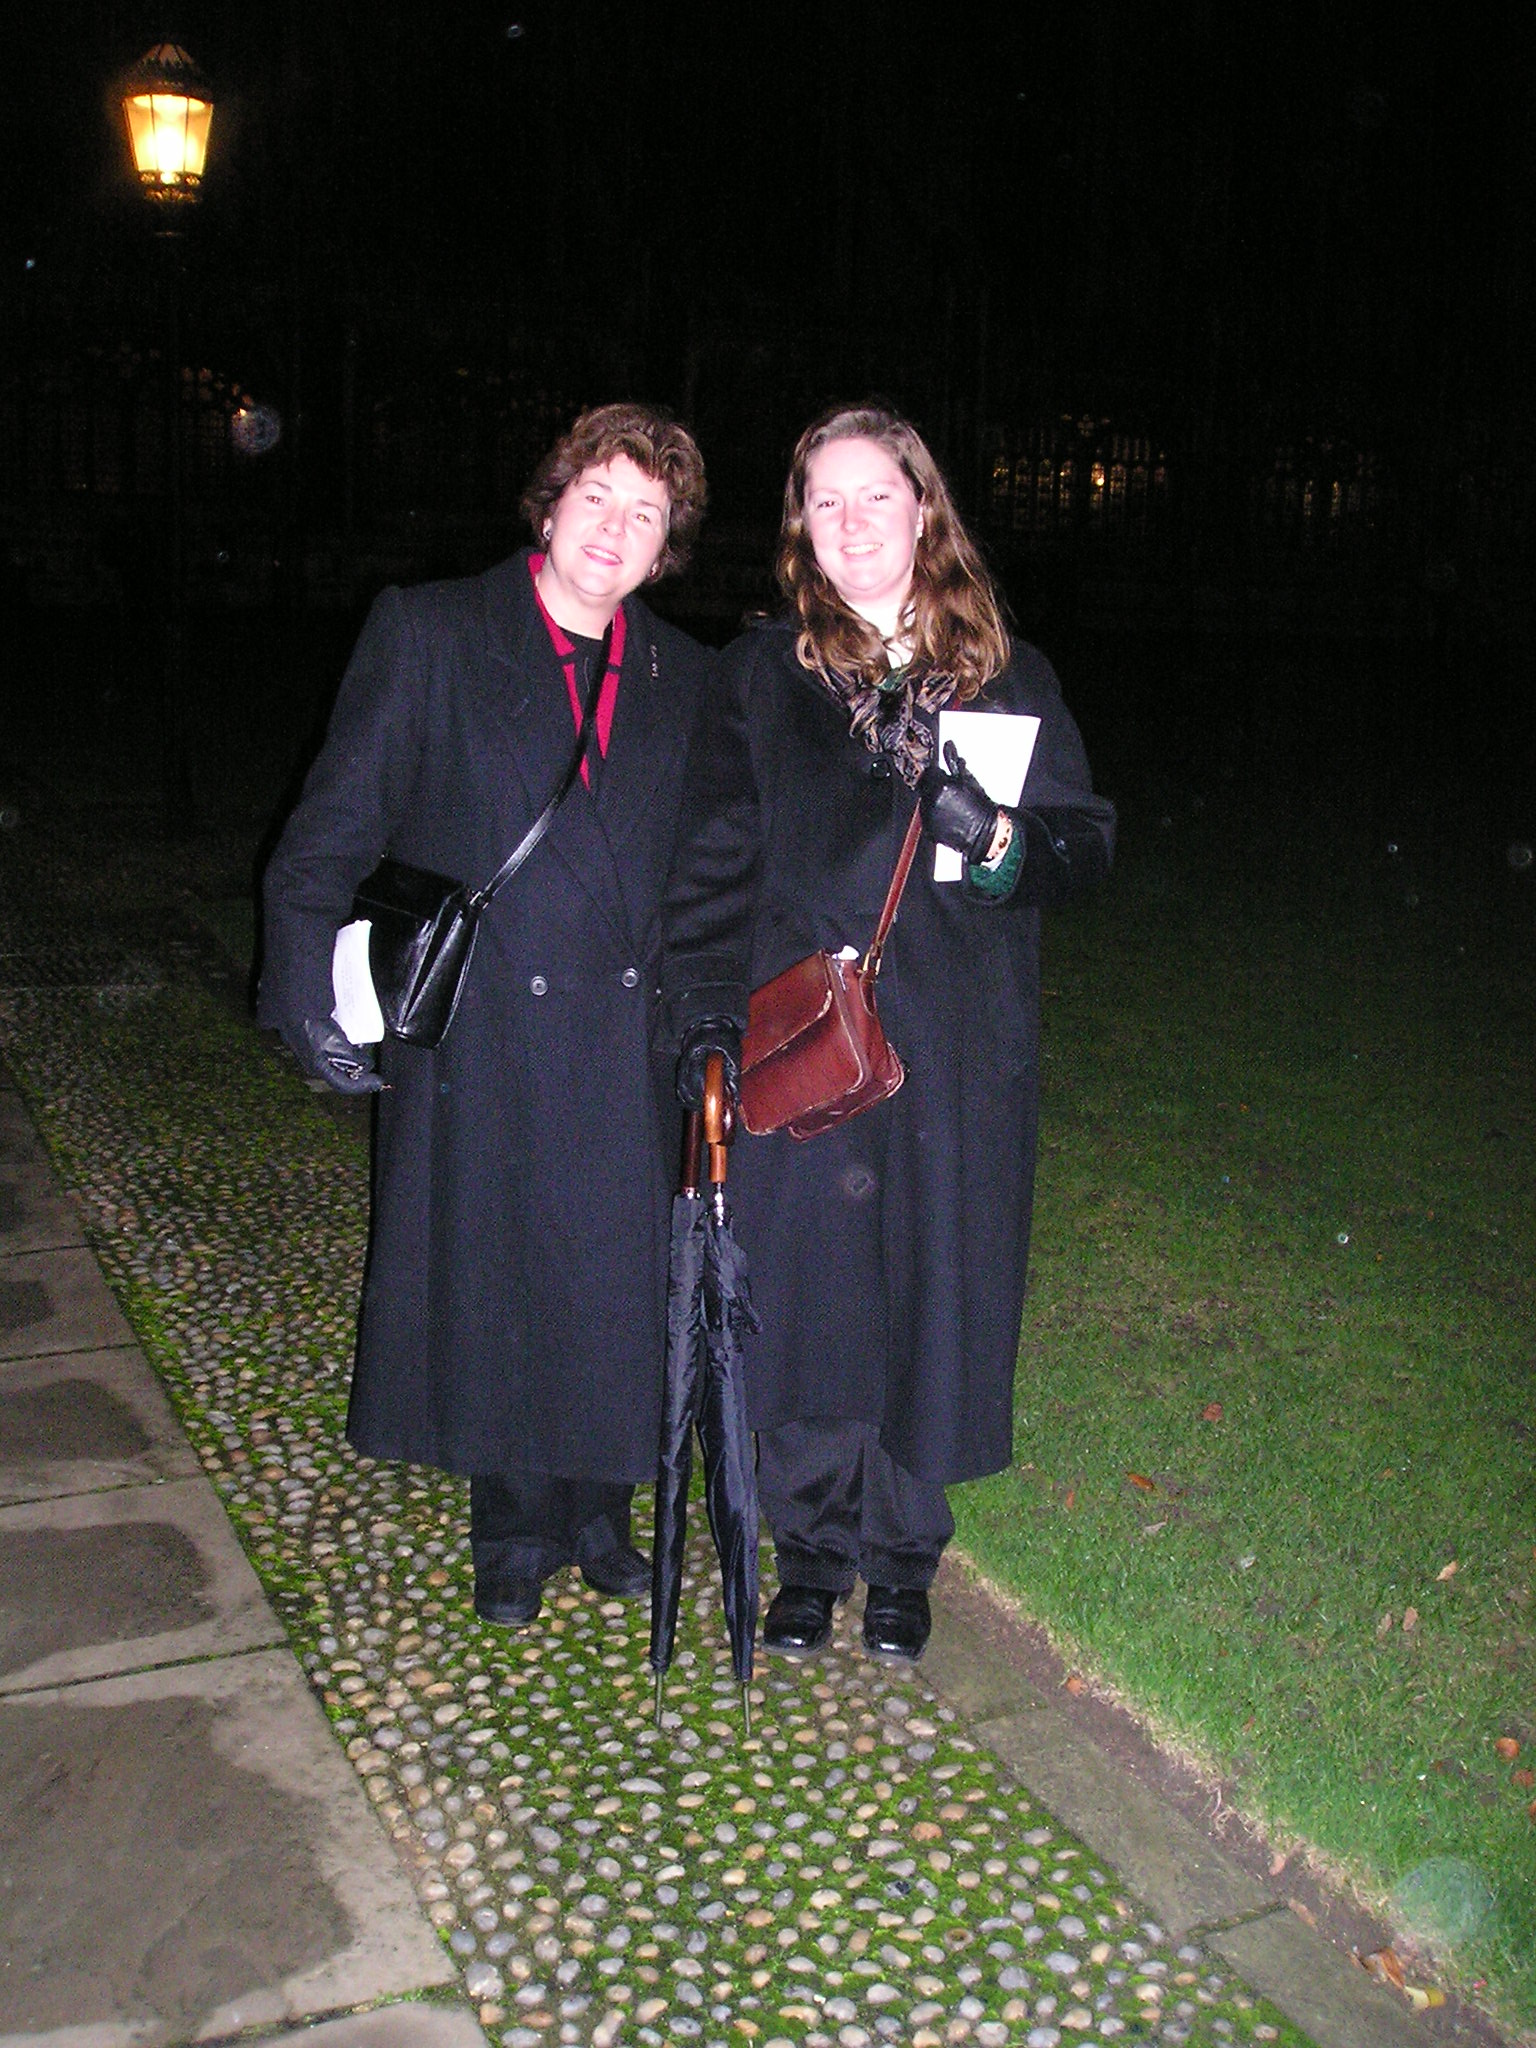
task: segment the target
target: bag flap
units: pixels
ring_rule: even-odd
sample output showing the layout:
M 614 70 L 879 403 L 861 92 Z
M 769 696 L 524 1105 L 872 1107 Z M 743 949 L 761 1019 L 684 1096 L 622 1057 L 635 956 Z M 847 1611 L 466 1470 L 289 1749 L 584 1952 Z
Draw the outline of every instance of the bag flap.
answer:
M 450 878 L 386 857 L 358 887 L 354 900 L 353 917 L 373 919 L 404 916 L 415 919 L 435 919 L 452 900 L 464 898 L 463 885 Z
M 781 1052 L 827 1015 L 834 1001 L 833 984 L 835 964 L 824 952 L 810 954 L 750 994 L 748 1028 L 743 1042 L 742 1067 L 745 1073 Z

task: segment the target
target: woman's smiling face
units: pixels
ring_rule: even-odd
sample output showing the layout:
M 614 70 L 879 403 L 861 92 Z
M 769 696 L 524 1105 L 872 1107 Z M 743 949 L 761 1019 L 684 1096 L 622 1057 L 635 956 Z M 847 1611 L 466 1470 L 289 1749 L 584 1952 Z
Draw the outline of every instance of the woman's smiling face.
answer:
M 922 506 L 899 462 L 875 441 L 862 438 L 834 439 L 816 451 L 807 465 L 803 517 L 817 563 L 843 602 L 890 637 L 895 631 L 910 591 L 917 539 L 922 530 Z
M 539 588 L 553 617 L 568 630 L 599 638 L 619 604 L 650 576 L 666 544 L 670 505 L 666 486 L 640 469 L 629 457 L 619 454 L 609 462 L 588 468 L 566 488 L 550 515 Z

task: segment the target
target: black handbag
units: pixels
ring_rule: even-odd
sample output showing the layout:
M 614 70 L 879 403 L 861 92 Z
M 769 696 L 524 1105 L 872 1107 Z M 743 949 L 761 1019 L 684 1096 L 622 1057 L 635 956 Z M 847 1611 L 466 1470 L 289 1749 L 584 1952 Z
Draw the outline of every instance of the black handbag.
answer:
M 501 887 L 516 873 L 546 832 L 578 777 L 594 726 L 597 703 L 606 668 L 606 656 L 595 664 L 595 675 L 582 708 L 574 749 L 557 786 L 516 847 L 489 882 L 475 891 L 452 879 L 386 856 L 356 890 L 351 917 L 369 922 L 369 966 L 386 1032 L 414 1045 L 434 1050 L 443 1040 L 454 1018 L 471 963 L 480 918 Z

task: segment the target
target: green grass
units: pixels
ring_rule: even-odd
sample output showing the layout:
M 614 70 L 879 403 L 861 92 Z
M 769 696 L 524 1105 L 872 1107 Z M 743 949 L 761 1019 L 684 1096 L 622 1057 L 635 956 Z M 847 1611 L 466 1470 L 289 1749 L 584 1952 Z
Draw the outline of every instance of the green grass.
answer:
M 1045 1103 L 1032 1287 L 1021 1346 L 1014 1469 L 956 1494 L 961 1543 L 1073 1659 L 1237 1787 L 1237 1802 L 1287 1845 L 1304 1840 L 1376 1905 L 1430 1858 L 1459 1858 L 1484 1876 L 1497 1902 L 1476 1934 L 1433 1943 L 1451 1974 L 1519 2026 L 1536 2025 L 1536 1825 L 1515 1772 L 1536 1764 L 1536 1509 L 1531 1477 L 1536 1418 L 1536 1147 L 1533 1143 L 1531 937 L 1536 891 L 1494 871 L 1426 891 L 1387 853 L 1344 847 L 1222 880 L 1223 838 L 1212 820 L 1130 840 L 1118 878 L 1095 906 L 1057 920 L 1049 936 Z M 1494 1753 L 1500 1736 L 1522 1744 L 1513 1764 Z

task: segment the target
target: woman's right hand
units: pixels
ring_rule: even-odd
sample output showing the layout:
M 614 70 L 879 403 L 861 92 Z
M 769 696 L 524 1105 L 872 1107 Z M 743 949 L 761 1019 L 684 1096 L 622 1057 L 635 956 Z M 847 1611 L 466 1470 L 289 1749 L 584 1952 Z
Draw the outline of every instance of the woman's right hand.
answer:
M 944 749 L 945 766 L 932 760 L 919 779 L 916 789 L 924 832 L 939 843 L 960 852 L 971 866 L 981 866 L 988 858 L 999 829 L 1001 812 L 969 769 L 951 739 Z
M 676 1070 L 675 1091 L 683 1107 L 693 1112 L 703 1108 L 705 1066 L 710 1055 L 717 1052 L 722 1056 L 725 1092 L 734 1108 L 739 1102 L 740 1070 L 742 1034 L 734 1020 L 727 1017 L 713 1017 L 700 1020 L 688 1028 L 683 1037 Z
M 305 1019 L 281 1026 L 281 1036 L 304 1073 L 342 1094 L 361 1095 L 382 1091 L 386 1084 L 375 1070 L 372 1050 L 352 1044 L 332 1019 Z

